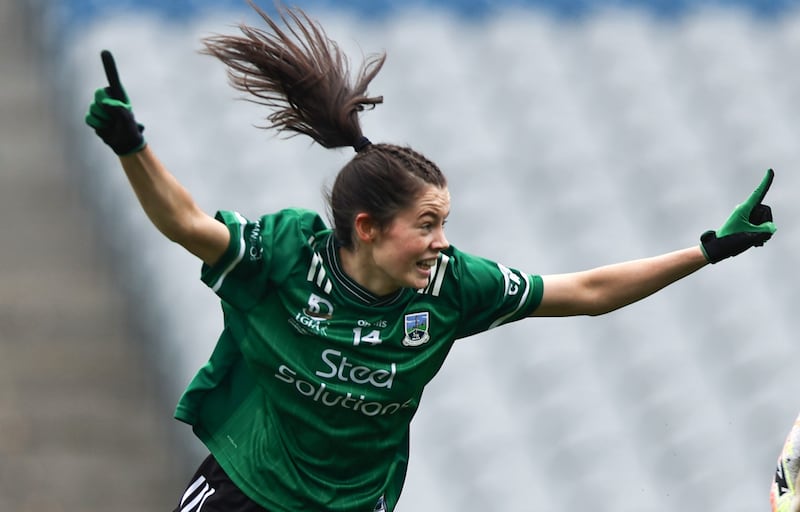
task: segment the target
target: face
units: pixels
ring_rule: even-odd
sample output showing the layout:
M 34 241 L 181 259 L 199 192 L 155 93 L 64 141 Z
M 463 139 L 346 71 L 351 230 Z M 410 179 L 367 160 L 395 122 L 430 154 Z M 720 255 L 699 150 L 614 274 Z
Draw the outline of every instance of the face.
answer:
M 377 294 L 387 294 L 403 287 L 418 289 L 426 287 L 433 267 L 440 252 L 450 246 L 444 234 L 444 226 L 450 210 L 450 197 L 448 189 L 428 185 L 412 206 L 398 213 L 390 225 L 376 232 L 371 246 L 372 261 L 374 265 L 370 289 Z

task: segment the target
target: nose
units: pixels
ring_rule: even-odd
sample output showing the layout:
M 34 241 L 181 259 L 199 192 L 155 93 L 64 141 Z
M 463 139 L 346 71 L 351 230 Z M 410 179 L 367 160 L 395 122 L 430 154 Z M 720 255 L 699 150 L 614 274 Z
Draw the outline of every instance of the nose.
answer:
M 446 249 L 451 245 L 447 239 L 443 228 L 440 227 L 437 231 L 436 235 L 432 243 L 432 248 L 438 250 L 442 250 Z

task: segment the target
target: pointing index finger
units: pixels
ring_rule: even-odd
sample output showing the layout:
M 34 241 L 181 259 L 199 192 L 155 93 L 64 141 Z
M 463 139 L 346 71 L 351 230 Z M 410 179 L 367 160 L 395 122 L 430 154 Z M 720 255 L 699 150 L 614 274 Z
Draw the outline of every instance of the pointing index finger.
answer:
M 768 169 L 764 177 L 759 185 L 749 197 L 746 202 L 751 208 L 761 203 L 763 200 L 771 185 L 774 178 L 774 173 L 773 169 Z
M 125 94 L 120 81 L 119 76 L 113 56 L 110 51 L 104 49 L 101 53 L 101 57 L 106 75 L 109 85 L 109 95 L 113 98 L 121 101 L 125 101 Z

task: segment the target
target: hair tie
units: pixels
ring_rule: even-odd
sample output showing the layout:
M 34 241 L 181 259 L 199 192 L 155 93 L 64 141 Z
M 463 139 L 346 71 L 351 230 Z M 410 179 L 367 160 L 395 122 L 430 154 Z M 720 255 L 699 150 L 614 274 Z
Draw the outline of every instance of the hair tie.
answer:
M 354 145 L 353 143 L 353 147 L 357 153 L 361 152 L 362 150 L 371 144 L 372 144 L 370 140 L 366 137 L 363 136 L 359 138 L 359 139 Z

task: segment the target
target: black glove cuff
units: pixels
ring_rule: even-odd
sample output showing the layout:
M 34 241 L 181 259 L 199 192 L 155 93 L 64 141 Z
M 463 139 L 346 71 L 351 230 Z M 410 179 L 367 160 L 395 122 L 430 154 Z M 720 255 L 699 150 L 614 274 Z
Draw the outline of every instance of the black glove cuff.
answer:
M 715 231 L 707 231 L 700 236 L 702 250 L 710 263 L 714 264 L 724 259 L 740 254 L 750 248 L 756 246 L 761 246 L 771 237 L 771 233 L 753 232 L 747 232 L 735 233 L 718 239 Z

